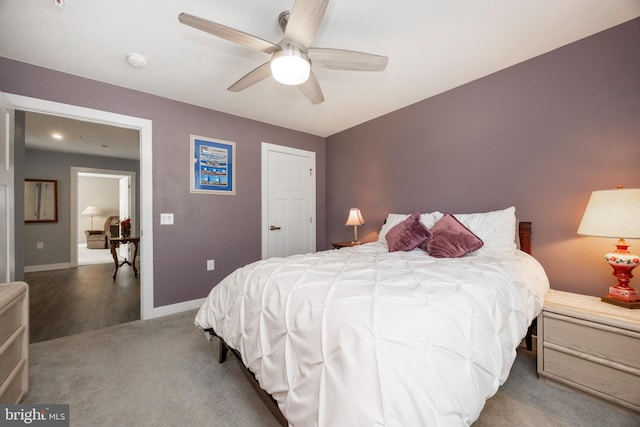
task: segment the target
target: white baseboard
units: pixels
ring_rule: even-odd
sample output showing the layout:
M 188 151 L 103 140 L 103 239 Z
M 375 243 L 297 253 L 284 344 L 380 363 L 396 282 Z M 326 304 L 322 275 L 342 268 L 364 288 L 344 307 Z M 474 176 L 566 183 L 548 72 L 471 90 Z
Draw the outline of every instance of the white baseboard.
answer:
M 153 318 L 165 316 L 191 310 L 200 308 L 205 300 L 205 297 L 200 299 L 192 300 L 183 302 L 154 308 L 152 316 Z
M 33 272 L 45 271 L 52 270 L 56 270 L 72 268 L 70 263 L 59 263 L 57 264 L 40 265 L 30 266 L 25 266 L 24 268 L 24 273 Z

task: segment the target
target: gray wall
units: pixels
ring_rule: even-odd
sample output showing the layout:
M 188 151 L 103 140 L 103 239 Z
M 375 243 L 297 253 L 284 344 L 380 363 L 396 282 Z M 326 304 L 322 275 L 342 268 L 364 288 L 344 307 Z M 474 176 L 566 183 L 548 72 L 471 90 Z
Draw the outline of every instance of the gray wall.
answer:
M 25 161 L 21 168 L 26 178 L 51 179 L 58 181 L 58 223 L 30 223 L 24 224 L 24 235 L 22 240 L 24 245 L 24 266 L 34 266 L 66 263 L 70 263 L 71 197 L 71 167 L 86 167 L 91 168 L 133 171 L 139 176 L 139 161 L 96 156 L 79 155 L 28 149 L 25 152 Z M 136 206 L 139 208 L 139 184 L 137 181 L 136 198 Z M 37 249 L 37 242 L 43 242 L 43 249 Z M 139 209 L 135 216 L 139 219 Z M 84 220 L 80 216 L 79 221 Z
M 316 152 L 317 167 L 317 247 L 325 248 L 325 138 L 286 129 L 127 89 L 94 81 L 0 57 L 0 91 L 118 113 L 152 120 L 153 148 L 154 284 L 154 307 L 205 297 L 211 287 L 236 268 L 261 258 L 260 209 L 260 147 L 262 141 Z M 214 196 L 189 193 L 189 172 L 186 166 L 189 155 L 189 138 L 191 134 L 213 137 L 236 142 L 237 168 L 237 196 Z M 160 212 L 174 212 L 175 226 L 159 226 Z M 216 270 L 206 272 L 206 259 L 216 259 Z
M 515 206 L 519 219 L 534 221 L 533 250 L 549 275 L 554 288 L 601 296 L 615 280 L 602 255 L 613 249 L 614 239 L 577 236 L 576 231 L 591 191 L 623 184 L 629 188 L 640 186 L 640 18 L 624 24 L 330 137 L 327 143 L 327 227 L 328 241 L 347 240 L 352 232 L 343 225 L 351 206 L 360 207 L 367 222 L 361 229 L 360 236 L 372 240 L 388 212 L 406 213 L 438 210 L 456 213 L 479 212 Z M 640 253 L 640 240 L 631 241 L 636 253 Z

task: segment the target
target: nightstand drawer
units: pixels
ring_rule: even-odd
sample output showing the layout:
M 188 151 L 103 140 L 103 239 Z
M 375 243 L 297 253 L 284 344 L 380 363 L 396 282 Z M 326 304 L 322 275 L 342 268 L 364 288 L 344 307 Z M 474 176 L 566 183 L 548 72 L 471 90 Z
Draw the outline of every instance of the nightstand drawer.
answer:
M 618 362 L 635 368 L 640 369 L 640 334 L 633 331 L 627 331 L 601 324 L 552 313 L 545 313 L 544 320 L 544 326 L 545 342 L 554 344 L 583 353 Z
M 594 362 L 551 349 L 544 348 L 544 372 L 588 388 L 598 393 L 603 393 L 640 408 L 640 380 L 637 376 Z

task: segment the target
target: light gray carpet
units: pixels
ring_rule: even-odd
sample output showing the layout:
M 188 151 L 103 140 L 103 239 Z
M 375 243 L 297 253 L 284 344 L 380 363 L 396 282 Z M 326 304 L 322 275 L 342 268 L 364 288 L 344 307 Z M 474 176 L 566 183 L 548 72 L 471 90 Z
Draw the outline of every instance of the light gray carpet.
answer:
M 217 363 L 218 345 L 206 341 L 202 332 L 193 326 L 194 311 L 146 321 L 137 321 L 104 329 L 30 345 L 30 391 L 24 403 L 65 403 L 70 405 L 71 426 L 237 426 L 266 427 L 278 425 L 249 383 L 237 361 L 231 354 L 224 364 Z M 508 380 L 494 397 L 489 400 L 475 426 L 537 426 L 613 426 L 636 427 L 640 425 L 640 415 L 581 394 L 559 389 L 536 379 L 534 353 L 521 350 Z

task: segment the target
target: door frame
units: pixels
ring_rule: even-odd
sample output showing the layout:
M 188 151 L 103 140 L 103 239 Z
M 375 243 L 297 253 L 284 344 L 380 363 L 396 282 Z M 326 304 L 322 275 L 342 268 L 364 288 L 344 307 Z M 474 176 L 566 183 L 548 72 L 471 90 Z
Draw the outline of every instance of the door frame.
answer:
M 5 93 L 0 92 L 0 109 L 6 109 L 6 113 L 0 113 L 0 118 L 4 123 L 5 134 L 0 136 L 3 140 L 2 144 L 3 154 L 5 164 L 0 165 L 0 180 L 6 189 L 4 194 L 0 201 L 6 206 L 0 206 L 3 211 L 5 223 L 0 224 L 2 228 L 0 236 L 5 236 L 0 243 L 3 247 L 0 256 L 4 257 L 0 261 L 5 266 L 0 269 L 0 283 L 15 281 L 15 275 L 16 254 L 15 241 L 15 182 L 14 159 L 14 131 L 15 119 L 14 108 Z
M 70 237 L 71 241 L 70 249 L 71 257 L 71 267 L 78 267 L 78 220 L 78 179 L 80 173 L 87 173 L 101 175 L 111 175 L 119 177 L 123 177 L 127 176 L 131 181 L 131 186 L 129 190 L 130 207 L 130 211 L 135 212 L 136 207 L 135 203 L 136 197 L 136 173 L 133 171 L 125 171 L 106 169 L 101 169 L 85 167 L 75 167 L 71 166 L 71 182 L 70 199 L 71 213 L 70 217 L 71 231 Z M 132 219 L 132 228 L 135 229 L 134 219 Z
M 85 121 L 138 130 L 140 138 L 140 235 L 144 243 L 144 247 L 140 255 L 140 297 L 141 303 L 140 312 L 142 320 L 154 318 L 153 273 L 153 178 L 152 169 L 152 120 L 67 104 L 7 93 L 5 94 L 15 109 L 73 118 Z
M 268 199 L 269 195 L 268 174 L 268 153 L 272 151 L 287 154 L 305 157 L 310 161 L 312 171 L 308 190 L 309 198 L 309 211 L 311 218 L 309 226 L 310 244 L 311 251 L 315 252 L 316 248 L 316 230 L 317 226 L 316 203 L 316 153 L 314 152 L 265 142 L 261 143 L 261 229 L 262 259 L 268 258 L 269 254 L 269 247 L 268 242 L 269 234 L 269 203 Z

